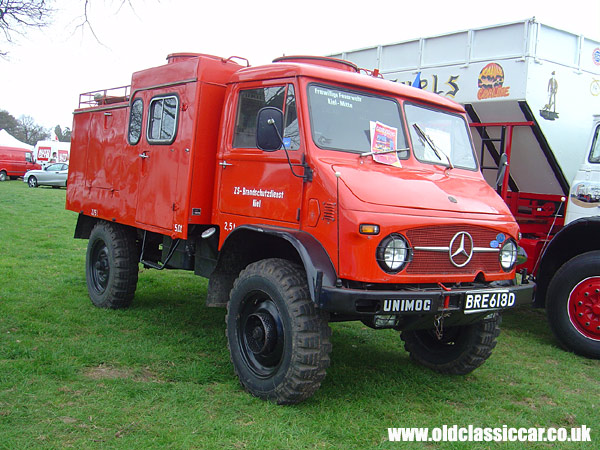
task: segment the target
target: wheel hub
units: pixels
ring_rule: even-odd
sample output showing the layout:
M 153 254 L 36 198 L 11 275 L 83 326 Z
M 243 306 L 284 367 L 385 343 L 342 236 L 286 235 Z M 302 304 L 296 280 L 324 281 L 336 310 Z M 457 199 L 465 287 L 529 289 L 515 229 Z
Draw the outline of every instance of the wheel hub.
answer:
M 256 355 L 266 355 L 272 352 L 276 345 L 277 341 L 277 331 L 275 322 L 272 316 L 265 312 L 257 312 L 248 316 L 245 329 L 246 342 L 250 351 Z
M 568 305 L 568 311 L 570 320 L 573 325 L 581 334 L 590 339 L 600 341 L 600 277 L 590 277 L 577 284 L 570 294 Z
M 100 260 L 102 261 L 97 261 L 95 265 L 95 269 L 97 272 L 97 276 L 98 274 L 99 281 L 103 282 L 106 281 L 108 274 L 108 268 L 109 268 L 106 260 Z
M 95 287 L 99 292 L 103 292 L 106 288 L 110 274 L 110 268 L 108 254 L 108 250 L 104 244 L 100 244 L 94 253 L 94 259 L 92 269 L 92 278 L 94 282 Z

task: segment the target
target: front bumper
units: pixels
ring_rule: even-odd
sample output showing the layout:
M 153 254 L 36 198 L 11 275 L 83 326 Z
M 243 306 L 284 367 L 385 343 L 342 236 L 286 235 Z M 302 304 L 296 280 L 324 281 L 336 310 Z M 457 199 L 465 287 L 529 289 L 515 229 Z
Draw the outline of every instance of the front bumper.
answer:
M 531 282 L 519 285 L 509 284 L 505 282 L 484 284 L 475 284 L 465 287 L 449 289 L 441 286 L 432 288 L 396 290 L 372 290 L 352 289 L 340 287 L 321 286 L 317 304 L 320 309 L 345 317 L 360 319 L 368 318 L 377 315 L 390 315 L 414 318 L 448 313 L 454 316 L 462 316 L 464 320 L 455 317 L 458 323 L 471 321 L 471 318 L 486 315 L 490 312 L 509 309 L 522 305 L 532 305 L 535 283 Z

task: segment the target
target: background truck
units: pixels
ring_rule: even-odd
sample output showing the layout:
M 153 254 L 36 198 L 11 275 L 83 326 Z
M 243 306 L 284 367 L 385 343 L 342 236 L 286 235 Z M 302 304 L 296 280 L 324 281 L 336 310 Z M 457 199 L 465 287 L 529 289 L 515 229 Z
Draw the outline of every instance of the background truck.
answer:
M 458 101 L 466 108 L 484 176 L 494 187 L 497 168 L 504 153 L 508 165 L 499 192 L 517 219 L 523 236 L 520 244 L 530 257 L 519 269 L 525 268 L 536 280 L 535 306 L 546 308 L 552 330 L 563 346 L 580 354 L 596 358 L 600 357 L 600 238 L 600 218 L 598 214 L 598 161 L 588 155 L 597 138 L 597 123 L 592 116 L 600 112 L 600 42 L 544 25 L 531 19 L 518 22 L 344 52 L 333 56 L 344 58 L 377 72 L 387 79 L 406 84 L 418 83 L 421 88 Z M 589 142 L 590 128 L 593 136 Z
M 8 179 L 15 179 L 23 176 L 28 170 L 40 169 L 39 165 L 34 163 L 32 152 L 19 148 L 0 146 L 0 181 L 4 181 Z
M 155 269 L 183 269 L 208 278 L 207 306 L 227 306 L 227 337 L 232 363 L 242 385 L 254 395 L 281 403 L 296 403 L 314 394 L 326 374 L 331 348 L 329 322 L 358 320 L 375 329 L 398 329 L 412 358 L 439 372 L 463 374 L 474 370 L 490 356 L 499 332 L 500 310 L 531 302 L 534 284 L 515 284 L 519 229 L 507 206 L 482 177 L 475 156 L 464 110 L 459 104 L 434 94 L 360 73 L 354 63 L 324 57 L 282 57 L 263 67 L 242 67 L 238 59 L 196 54 L 172 54 L 165 65 L 133 73 L 131 86 L 83 94 L 75 112 L 66 207 L 79 214 L 74 237 L 89 239 L 86 258 L 87 287 L 92 302 L 99 307 L 124 308 L 132 302 L 138 278 L 138 264 Z
M 44 140 L 37 142 L 34 148 L 34 155 L 36 162 L 44 166 L 53 163 L 69 163 L 70 146 L 70 142 L 61 142 L 57 140 Z
M 0 129 L 0 181 L 4 181 L 8 179 L 15 179 L 23 175 L 28 170 L 40 168 L 35 162 L 32 152 L 32 146 L 24 143 L 15 138 L 4 129 Z

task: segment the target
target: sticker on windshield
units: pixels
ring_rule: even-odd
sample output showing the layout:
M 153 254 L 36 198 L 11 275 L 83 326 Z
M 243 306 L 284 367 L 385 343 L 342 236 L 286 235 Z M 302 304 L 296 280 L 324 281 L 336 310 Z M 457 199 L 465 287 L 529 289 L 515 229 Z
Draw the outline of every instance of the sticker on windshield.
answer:
M 397 153 L 397 144 L 398 128 L 391 127 L 377 121 L 370 121 L 371 146 L 371 150 L 373 154 L 373 160 L 379 163 L 398 167 L 402 167 L 402 166 Z

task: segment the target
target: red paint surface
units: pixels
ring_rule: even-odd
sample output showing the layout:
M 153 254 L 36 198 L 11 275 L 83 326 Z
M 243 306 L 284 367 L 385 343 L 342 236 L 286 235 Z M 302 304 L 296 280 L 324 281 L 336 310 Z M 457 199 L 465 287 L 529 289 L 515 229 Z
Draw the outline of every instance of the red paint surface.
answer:
M 487 281 L 514 278 L 514 272 L 505 273 L 494 263 L 450 273 L 384 273 L 375 261 L 375 249 L 383 237 L 393 232 L 407 233 L 410 229 L 437 226 L 471 226 L 516 239 L 519 229 L 507 206 L 487 184 L 479 172 L 421 163 L 413 157 L 402 161 L 402 168 L 383 165 L 355 154 L 319 149 L 312 141 L 306 92 L 309 83 L 316 82 L 394 98 L 401 104 L 407 100 L 464 115 L 464 109 L 455 102 L 431 93 L 350 71 L 293 61 L 283 61 L 266 66 L 246 68 L 218 57 L 177 54 L 166 65 L 134 73 L 129 100 L 75 110 L 67 195 L 67 209 L 177 238 L 186 238 L 189 224 L 213 224 L 220 228 L 220 246 L 234 228 L 244 224 L 274 225 L 308 231 L 324 246 L 341 278 L 367 282 L 398 283 L 427 283 L 472 281 L 481 272 Z M 274 84 L 293 84 L 295 88 L 301 139 L 300 150 L 289 151 L 292 164 L 299 164 L 304 157 L 313 172 L 313 181 L 307 182 L 292 175 L 283 150 L 267 153 L 256 149 L 232 148 L 238 89 Z M 169 145 L 150 145 L 145 138 L 148 106 L 151 98 L 162 94 L 176 94 L 179 98 L 179 125 L 175 141 Z M 130 102 L 138 98 L 144 100 L 143 135 L 136 146 L 127 143 Z M 378 236 L 362 235 L 357 231 L 360 223 L 378 224 L 381 228 Z

